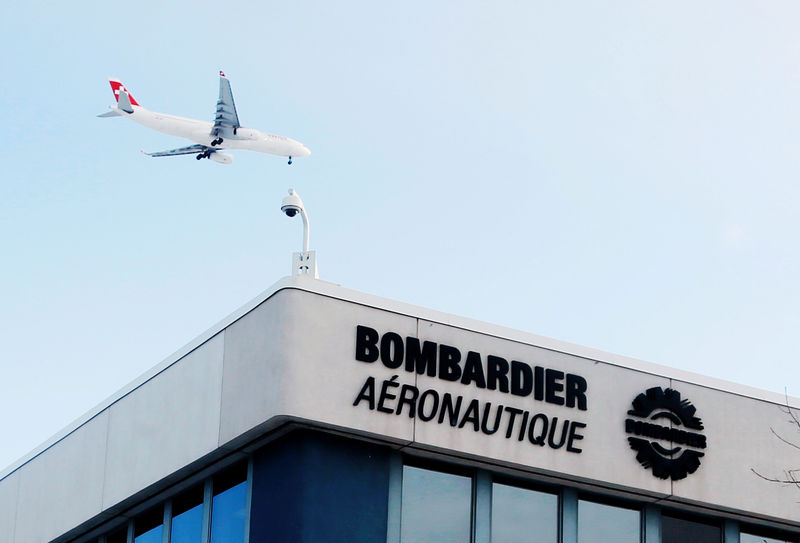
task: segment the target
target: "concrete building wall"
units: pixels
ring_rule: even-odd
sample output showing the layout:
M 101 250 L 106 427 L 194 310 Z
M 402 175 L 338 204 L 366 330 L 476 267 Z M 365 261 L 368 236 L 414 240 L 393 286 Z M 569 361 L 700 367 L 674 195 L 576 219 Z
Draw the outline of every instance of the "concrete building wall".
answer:
M 559 342 L 356 293 L 319 281 L 296 277 L 282 282 L 94 411 L 90 416 L 2 475 L 0 482 L 0 543 L 44 543 L 177 480 L 189 467 L 198 468 L 291 420 L 363 436 L 424 452 L 448 454 L 519 471 L 643 497 L 799 526 L 796 490 L 769 483 L 754 475 L 751 468 L 773 475 L 795 464 L 796 450 L 777 440 L 769 428 L 787 428 L 781 397 Z M 675 389 L 696 408 L 708 443 L 696 471 L 679 480 L 660 479 L 637 460 L 625 430 L 633 400 L 650 388 Z M 435 344 L 438 358 L 457 349 L 462 373 L 476 352 L 485 373 L 490 355 L 554 372 L 555 398 L 564 396 L 569 374 L 586 381 L 585 406 L 561 404 L 479 385 L 479 377 L 451 379 L 408 371 L 395 349 L 410 338 Z M 518 411 L 518 426 L 525 412 L 537 421 L 578 434 L 571 448 L 536 442 L 508 427 L 509 411 L 502 411 L 503 423 L 494 433 L 483 430 L 499 406 Z M 461 412 L 455 423 L 411 416 L 411 395 L 420 397 L 428 391 L 426 398 L 462 398 Z M 396 342 L 374 361 L 357 360 L 357 330 L 362 325 Z M 478 424 L 467 413 L 475 401 Z

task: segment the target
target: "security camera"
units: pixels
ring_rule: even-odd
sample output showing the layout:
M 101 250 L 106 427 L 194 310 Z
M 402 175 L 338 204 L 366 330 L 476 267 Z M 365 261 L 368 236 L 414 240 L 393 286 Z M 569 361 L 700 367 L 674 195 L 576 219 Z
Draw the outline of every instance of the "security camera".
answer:
M 294 217 L 298 213 L 302 213 L 304 209 L 302 201 L 298 194 L 293 189 L 289 189 L 289 194 L 283 199 L 281 209 L 288 217 Z
M 289 189 L 288 194 L 282 201 L 281 211 L 291 218 L 298 214 L 301 216 L 303 224 L 303 253 L 293 253 L 293 275 L 307 274 L 318 279 L 317 267 L 316 265 L 315 252 L 309 250 L 309 232 L 310 228 L 308 216 L 300 197 L 293 189 Z

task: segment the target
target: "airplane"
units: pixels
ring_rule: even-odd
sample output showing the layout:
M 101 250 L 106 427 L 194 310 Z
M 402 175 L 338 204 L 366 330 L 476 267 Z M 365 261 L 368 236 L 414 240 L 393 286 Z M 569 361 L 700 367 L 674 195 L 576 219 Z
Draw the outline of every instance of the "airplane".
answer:
M 154 157 L 189 155 L 194 154 L 198 161 L 205 158 L 224 164 L 232 164 L 233 156 L 221 150 L 226 149 L 236 149 L 249 150 L 287 157 L 291 166 L 293 157 L 304 157 L 310 155 L 310 150 L 303 144 L 287 137 L 270 134 L 240 126 L 229 80 L 220 70 L 219 98 L 217 102 L 215 119 L 213 123 L 153 111 L 143 108 L 124 85 L 117 79 L 110 77 L 109 81 L 117 102 L 116 106 L 110 106 L 110 111 L 97 116 L 103 118 L 123 116 L 154 130 L 194 141 L 195 145 L 158 152 L 144 154 Z

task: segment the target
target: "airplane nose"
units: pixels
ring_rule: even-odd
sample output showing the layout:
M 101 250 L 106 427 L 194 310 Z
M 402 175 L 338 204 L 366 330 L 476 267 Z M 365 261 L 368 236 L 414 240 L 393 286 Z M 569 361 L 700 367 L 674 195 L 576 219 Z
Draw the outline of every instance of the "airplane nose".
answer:
M 312 153 L 311 152 L 306 146 L 301 144 L 302 151 L 300 152 L 303 153 L 297 156 L 308 156 Z

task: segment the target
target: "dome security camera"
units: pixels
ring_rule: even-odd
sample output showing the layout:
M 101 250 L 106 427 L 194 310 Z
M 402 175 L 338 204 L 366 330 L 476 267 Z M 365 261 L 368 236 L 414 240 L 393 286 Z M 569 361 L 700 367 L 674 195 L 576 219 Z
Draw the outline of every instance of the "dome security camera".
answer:
M 304 209 L 303 203 L 300 197 L 293 189 L 289 189 L 289 194 L 283 199 L 281 209 L 288 217 L 294 217 L 298 213 L 303 213 Z

